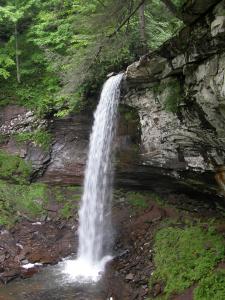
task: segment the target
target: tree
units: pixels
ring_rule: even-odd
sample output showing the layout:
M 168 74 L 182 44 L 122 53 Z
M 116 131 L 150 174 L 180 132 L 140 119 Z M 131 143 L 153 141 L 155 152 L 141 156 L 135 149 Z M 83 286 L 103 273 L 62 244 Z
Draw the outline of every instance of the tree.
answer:
M 145 11 L 145 2 L 140 6 L 139 11 L 139 19 L 140 35 L 140 39 L 141 47 L 140 53 L 143 54 L 147 53 L 147 45 L 146 28 Z
M 9 28 L 12 28 L 11 34 L 9 37 L 9 41 L 15 40 L 14 41 L 15 56 L 16 72 L 17 82 L 20 83 L 21 81 L 20 59 L 19 38 L 19 32 L 20 26 L 24 20 L 25 19 L 26 19 L 31 9 L 35 3 L 35 0 L 7 0 L 5 4 L 5 6 L 0 7 L 0 22 L 7 22 Z M 10 61 L 8 57 L 7 63 L 8 61 L 7 67 L 11 66 L 14 64 L 11 58 L 10 57 Z M 8 77 L 9 75 L 8 70 L 3 77 Z
M 7 78 L 6 83 L 0 86 L 4 86 L 7 99 L 12 99 L 35 109 L 40 113 L 63 115 L 68 112 L 88 97 L 95 96 L 103 82 L 107 73 L 114 71 L 119 71 L 148 51 L 154 50 L 170 37 L 182 26 L 182 22 L 173 15 L 169 9 L 165 9 L 164 0 L 47 0 L 2 0 L 3 4 L 0 8 L 0 24 L 1 28 L 0 39 L 0 77 Z M 15 87 L 9 96 L 7 85 Z M 183 0 L 173 0 L 176 5 Z

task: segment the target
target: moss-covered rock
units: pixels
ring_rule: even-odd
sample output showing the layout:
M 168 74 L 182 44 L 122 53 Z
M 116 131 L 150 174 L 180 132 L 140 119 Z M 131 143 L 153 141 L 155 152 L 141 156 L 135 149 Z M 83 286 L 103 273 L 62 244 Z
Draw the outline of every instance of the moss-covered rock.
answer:
M 11 155 L 7 153 L 2 150 L 0 150 L 0 178 L 2 179 L 6 179 L 14 182 L 21 183 L 25 183 L 29 180 L 32 170 L 31 165 L 18 156 L 14 155 Z

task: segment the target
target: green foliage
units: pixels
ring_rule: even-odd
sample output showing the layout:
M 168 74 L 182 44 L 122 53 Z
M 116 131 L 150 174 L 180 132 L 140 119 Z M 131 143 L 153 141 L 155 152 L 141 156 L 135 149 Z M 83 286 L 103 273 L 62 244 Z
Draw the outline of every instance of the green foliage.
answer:
M 180 8 L 188 1 L 186 0 L 172 0 L 173 3 L 179 8 Z
M 189 287 L 196 282 L 206 277 L 214 268 L 219 261 L 224 257 L 225 251 L 224 239 L 216 233 L 212 227 L 207 230 L 203 228 L 199 225 L 182 228 L 168 227 L 160 230 L 156 233 L 154 250 L 155 254 L 155 263 L 156 269 L 150 281 L 151 286 L 157 281 L 161 281 L 165 284 L 164 293 L 165 299 L 169 299 L 170 295 L 174 293 L 178 293 Z
M 48 150 L 52 140 L 52 137 L 50 133 L 39 129 L 33 132 L 25 132 L 19 133 L 15 135 L 15 138 L 17 142 L 24 142 L 28 141 L 32 142 L 36 145 L 37 145 L 41 147 L 45 150 Z
M 93 103 L 86 103 L 86 98 L 96 97 L 107 73 L 122 70 L 141 55 L 140 43 L 141 44 L 138 13 L 133 14 L 129 21 L 117 31 L 120 26 L 138 4 L 138 0 L 111 0 L 99 1 L 69 0 L 65 1 L 53 0 L 47 1 L 23 0 L 17 1 L 5 0 L 0 8 L 1 43 L 0 48 L 0 83 L 1 87 L 0 106 L 10 103 L 22 105 L 35 110 L 39 115 L 44 116 L 51 114 L 57 117 L 63 117 L 74 110 L 80 111 L 83 107 Z M 182 26 L 182 22 L 173 17 L 160 0 L 153 0 L 146 3 L 146 36 L 149 50 L 155 49 L 172 35 Z M 19 67 L 19 72 L 21 76 L 21 83 L 17 83 L 18 70 L 15 66 Z M 175 0 L 175 4 L 180 7 L 182 0 Z M 18 34 L 15 34 L 15 26 L 18 26 Z M 17 40 L 18 50 L 15 46 Z M 15 57 L 18 58 L 17 65 Z
M 194 300 L 203 300 L 201 299 L 208 300 L 223 300 L 225 295 L 225 270 L 218 270 L 214 272 L 209 274 L 205 277 L 200 280 L 197 287 L 194 291 Z
M 9 68 L 15 64 L 11 57 L 3 52 L 3 49 L 0 49 L 0 77 L 4 77 L 2 78 L 7 79 L 10 75 L 9 71 L 8 70 Z
M 141 208 L 143 209 L 148 207 L 147 200 L 146 201 L 146 196 L 138 192 L 128 192 L 126 195 L 128 202 L 133 206 L 137 208 Z
M 24 185 L 10 184 L 4 181 L 0 180 L 0 224 L 10 226 L 14 224 L 17 220 L 20 214 L 28 215 L 28 216 L 33 217 L 31 218 L 41 216 L 43 209 L 42 204 L 46 198 L 46 188 L 44 184 L 37 183 L 29 185 Z
M 163 6 L 162 1 L 158 0 L 153 0 L 148 6 L 149 9 L 146 10 L 146 20 L 148 24 L 147 31 L 147 32 L 149 36 L 149 45 L 150 49 L 154 49 L 158 48 L 161 44 L 173 36 L 183 25 L 182 21 L 179 20 L 173 16 L 169 14 L 167 9 Z M 179 0 L 174 3 L 178 6 L 181 6 L 181 1 Z
M 15 155 L 11 155 L 1 150 L 0 151 L 0 178 L 9 180 L 20 183 L 26 183 L 29 179 L 32 169 L 30 165 L 21 158 Z

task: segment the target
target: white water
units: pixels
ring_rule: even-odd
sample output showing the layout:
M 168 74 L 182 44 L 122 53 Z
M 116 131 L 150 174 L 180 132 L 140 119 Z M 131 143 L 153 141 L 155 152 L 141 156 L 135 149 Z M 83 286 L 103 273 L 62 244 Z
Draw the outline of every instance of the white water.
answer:
M 104 85 L 98 106 L 94 116 L 94 123 L 90 140 L 88 160 L 85 173 L 84 192 L 82 199 L 82 204 L 79 213 L 79 240 L 78 257 L 76 261 L 66 261 L 65 273 L 69 274 L 74 280 L 83 281 L 97 281 L 104 270 L 105 265 L 112 257 L 107 253 L 111 240 L 110 232 L 111 226 L 111 205 L 112 189 L 113 169 L 112 164 L 113 146 L 116 129 L 117 111 L 120 95 L 120 85 L 123 75 L 119 74 L 108 79 Z

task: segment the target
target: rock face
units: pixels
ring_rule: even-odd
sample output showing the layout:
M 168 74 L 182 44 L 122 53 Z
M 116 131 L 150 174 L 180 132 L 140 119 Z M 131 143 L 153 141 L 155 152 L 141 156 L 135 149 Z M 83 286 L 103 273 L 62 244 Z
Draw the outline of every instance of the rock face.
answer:
M 76 115 L 70 116 L 61 120 L 56 120 L 52 123 L 51 128 L 51 132 L 54 138 L 54 140 L 51 151 L 51 159 L 45 172 L 41 180 L 42 181 L 50 183 L 67 184 L 82 184 L 88 148 L 89 135 L 90 133 L 92 122 L 92 115 L 88 114 L 84 114 L 80 115 Z
M 211 174 L 211 183 L 213 184 L 214 177 L 213 173 L 222 168 L 225 162 L 225 53 L 224 49 L 225 25 L 225 1 L 221 1 L 215 6 L 212 0 L 210 11 L 195 23 L 186 27 L 175 37 L 167 42 L 158 50 L 142 58 L 127 68 L 123 102 L 137 109 L 140 118 L 142 153 L 142 161 L 144 165 L 163 168 L 170 172 L 172 176 L 182 179 L 185 170 L 199 175 L 198 182 L 202 181 L 206 173 Z M 197 6 L 202 8 L 201 1 L 194 1 Z

